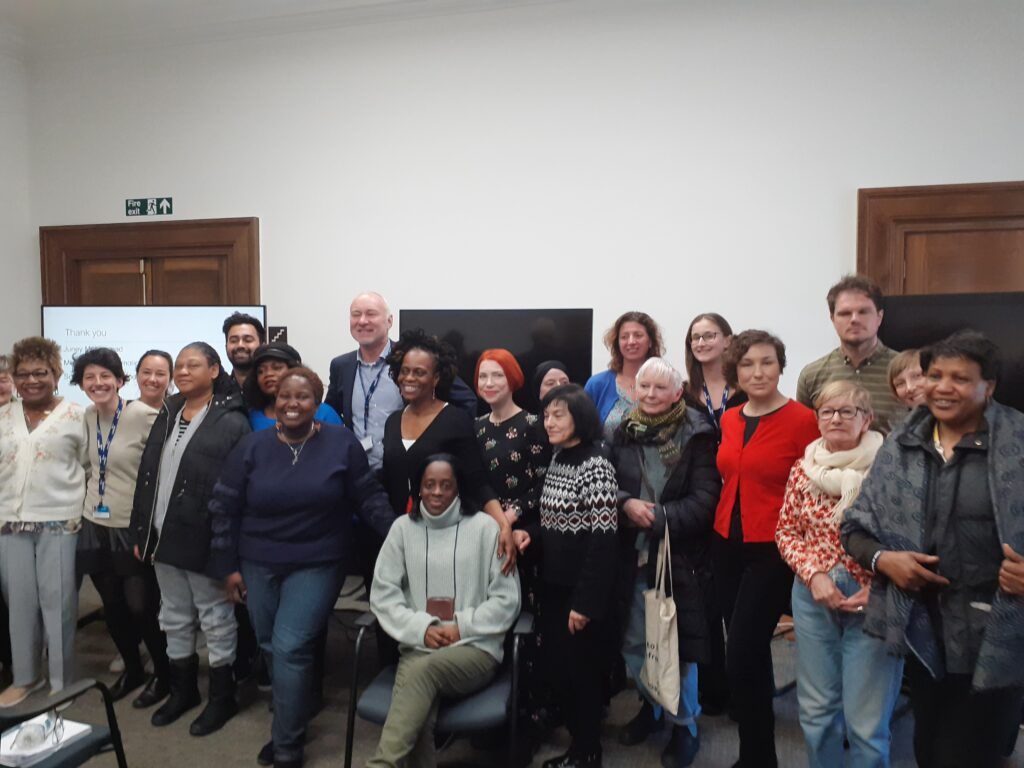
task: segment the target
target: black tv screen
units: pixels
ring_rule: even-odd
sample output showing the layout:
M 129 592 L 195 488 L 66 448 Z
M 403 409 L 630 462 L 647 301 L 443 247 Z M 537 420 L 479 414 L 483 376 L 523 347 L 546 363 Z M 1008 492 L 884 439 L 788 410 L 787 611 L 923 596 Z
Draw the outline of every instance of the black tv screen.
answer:
M 941 339 L 956 331 L 969 328 L 983 333 L 1001 348 L 1003 362 L 1002 371 L 995 393 L 997 400 L 1024 412 L 1024 294 L 1024 293 L 956 294 L 886 297 L 884 319 L 880 331 L 880 337 L 887 346 L 899 350 L 922 347 Z
M 541 362 L 552 359 L 562 360 L 567 366 L 570 380 L 583 385 L 592 373 L 593 309 L 401 309 L 399 315 L 400 330 L 419 328 L 451 344 L 459 356 L 459 375 L 475 391 L 474 371 L 478 356 L 488 348 L 505 348 L 515 356 L 523 370 L 527 384 L 514 398 L 521 407 L 536 412 L 537 403 L 531 384 L 534 371 Z M 482 413 L 487 407 L 481 403 Z

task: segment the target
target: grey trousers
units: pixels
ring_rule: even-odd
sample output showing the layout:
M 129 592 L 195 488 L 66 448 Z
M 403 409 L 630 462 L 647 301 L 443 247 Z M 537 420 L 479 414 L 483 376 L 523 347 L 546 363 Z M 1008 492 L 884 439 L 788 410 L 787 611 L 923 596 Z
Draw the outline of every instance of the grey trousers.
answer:
M 78 535 L 46 531 L 38 533 L 19 533 L 0 535 L 0 583 L 9 611 L 14 686 L 30 686 L 41 677 L 41 655 L 44 631 L 47 644 L 50 687 L 55 693 L 74 681 L 74 644 L 78 613 L 78 593 L 76 585 L 75 562 Z
M 485 651 L 468 645 L 443 648 L 433 652 L 411 651 L 403 652 L 397 668 L 391 706 L 380 739 L 376 753 L 366 766 L 376 768 L 403 766 L 410 768 L 433 768 L 436 764 L 434 732 L 440 697 L 464 696 L 483 688 L 494 676 L 498 667 L 498 661 Z
M 233 605 L 228 599 L 223 583 L 200 574 L 156 562 L 155 571 L 161 594 L 159 617 L 160 626 L 167 636 L 167 653 L 170 660 L 188 659 L 196 652 L 197 623 L 206 637 L 211 668 L 232 663 L 235 659 L 237 643 L 237 627 Z

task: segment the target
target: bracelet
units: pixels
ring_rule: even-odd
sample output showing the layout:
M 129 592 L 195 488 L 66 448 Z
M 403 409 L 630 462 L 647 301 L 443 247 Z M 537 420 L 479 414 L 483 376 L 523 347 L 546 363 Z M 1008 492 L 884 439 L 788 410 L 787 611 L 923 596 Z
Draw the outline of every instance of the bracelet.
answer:
M 882 549 L 878 549 L 873 556 L 870 562 L 870 569 L 872 573 L 877 573 L 876 566 L 877 562 L 880 557 L 886 550 Z

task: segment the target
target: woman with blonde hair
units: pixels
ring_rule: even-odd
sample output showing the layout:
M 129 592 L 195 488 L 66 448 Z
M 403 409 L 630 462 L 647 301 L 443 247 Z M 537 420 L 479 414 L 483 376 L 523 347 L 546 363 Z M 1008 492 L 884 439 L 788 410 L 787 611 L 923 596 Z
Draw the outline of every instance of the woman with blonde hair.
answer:
M 848 764 L 859 766 L 885 766 L 889 765 L 890 721 L 900 687 L 903 661 L 888 654 L 882 640 L 864 633 L 864 614 L 872 575 L 843 550 L 839 537 L 839 526 L 884 439 L 870 428 L 874 419 L 869 392 L 854 382 L 837 379 L 825 385 L 814 400 L 821 437 L 810 444 L 790 472 L 775 538 L 781 555 L 796 575 L 791 595 L 797 643 L 797 676 L 799 715 L 811 768 L 842 766 L 844 734 L 850 743 Z
M 921 368 L 919 349 L 908 349 L 897 354 L 890 362 L 887 373 L 890 387 L 896 399 L 910 409 L 917 407 L 925 402 L 925 378 Z

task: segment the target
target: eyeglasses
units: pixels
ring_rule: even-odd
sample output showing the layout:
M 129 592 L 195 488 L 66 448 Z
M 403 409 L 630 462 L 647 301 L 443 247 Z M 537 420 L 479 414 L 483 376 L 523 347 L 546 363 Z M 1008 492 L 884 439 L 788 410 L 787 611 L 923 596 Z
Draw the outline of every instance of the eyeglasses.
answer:
M 718 332 L 706 332 L 702 334 L 693 334 L 691 337 L 691 343 L 696 344 L 700 342 L 709 343 L 713 342 L 719 336 Z
M 852 420 L 859 412 L 865 412 L 863 408 L 846 406 L 838 409 L 830 408 L 822 408 L 817 411 L 817 416 L 820 421 L 830 421 L 837 413 L 842 421 Z
M 33 370 L 35 371 L 21 372 L 17 372 L 13 374 L 14 381 L 23 382 L 30 380 L 28 379 L 44 380 L 51 375 L 51 371 L 44 369 Z

